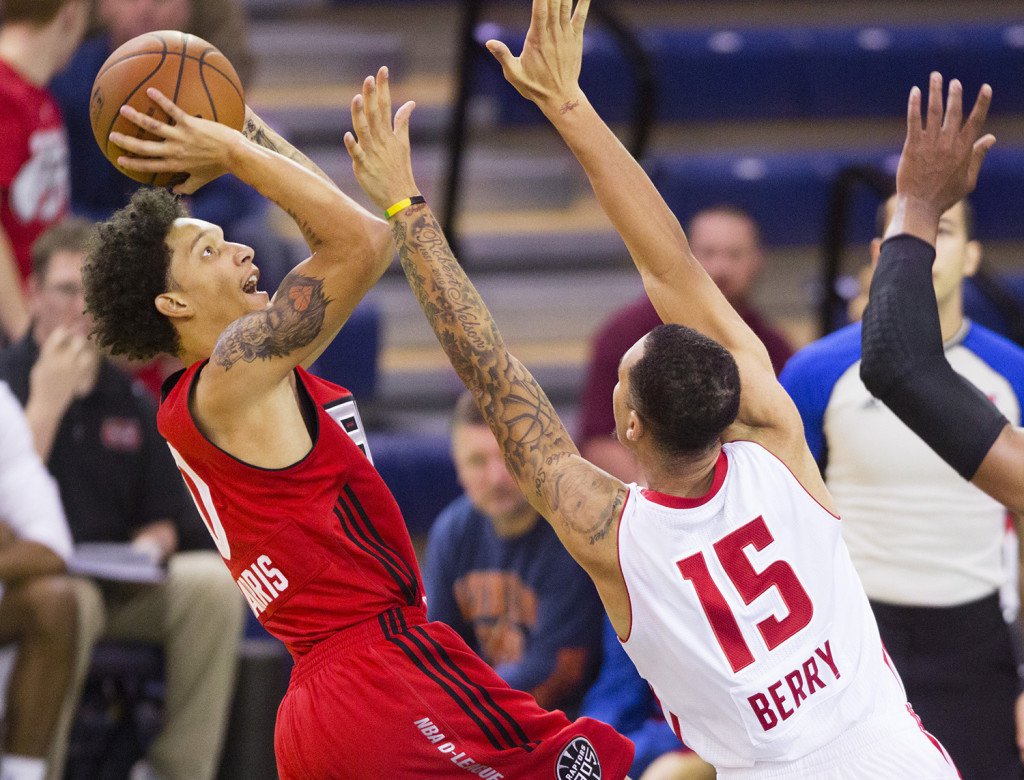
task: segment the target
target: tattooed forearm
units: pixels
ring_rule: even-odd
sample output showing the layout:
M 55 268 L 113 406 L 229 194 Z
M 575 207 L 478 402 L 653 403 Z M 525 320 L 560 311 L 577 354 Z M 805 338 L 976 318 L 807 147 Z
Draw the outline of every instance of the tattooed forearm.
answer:
M 214 363 L 228 370 L 239 361 L 251 362 L 285 356 L 313 342 L 320 333 L 324 323 L 326 309 L 331 300 L 323 294 L 323 280 L 292 273 L 285 278 L 277 292 L 272 307 L 246 315 L 230 325 L 221 336 L 211 357 Z
M 289 208 L 285 208 L 286 213 L 289 215 L 299 228 L 302 233 L 303 237 L 312 252 L 314 252 L 323 246 L 324 241 L 308 222 L 300 217 L 296 212 Z
M 591 545 L 606 537 L 621 514 L 627 495 L 626 489 L 617 490 L 609 507 L 595 516 L 588 512 L 587 498 L 602 490 L 601 478 L 598 472 L 580 459 L 573 459 L 566 462 L 558 469 L 555 479 L 556 487 L 552 492 L 559 504 L 552 508 L 560 512 L 574 531 L 587 537 Z
M 277 153 L 293 161 L 327 181 L 331 181 L 327 174 L 308 157 L 296 148 L 282 136 L 275 132 L 249 109 L 242 131 L 245 136 L 254 143 L 264 148 Z
M 392 228 L 402 268 L 441 345 L 461 380 L 474 394 L 503 451 L 508 468 L 530 499 L 547 508 L 545 514 L 567 533 L 591 546 L 604 539 L 621 509 L 621 499 L 608 508 L 606 485 L 597 482 L 609 479 L 582 460 L 542 388 L 526 368 L 509 353 L 485 303 L 452 254 L 437 223 L 426 206 L 415 206 L 393 219 Z M 595 502 L 600 516 L 594 517 Z

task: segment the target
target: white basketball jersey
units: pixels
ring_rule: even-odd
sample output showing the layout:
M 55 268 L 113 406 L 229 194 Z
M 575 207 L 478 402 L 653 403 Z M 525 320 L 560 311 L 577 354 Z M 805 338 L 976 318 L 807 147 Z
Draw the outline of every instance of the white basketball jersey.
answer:
M 711 491 L 702 499 L 682 499 L 631 486 L 619 529 L 619 559 L 631 602 L 632 629 L 623 646 L 660 701 L 667 720 L 684 742 L 718 769 L 751 767 L 797 761 L 869 721 L 884 725 L 887 718 L 904 723 L 908 717 L 905 693 L 884 652 L 869 604 L 841 536 L 840 522 L 813 499 L 781 461 L 753 441 L 726 443 L 717 465 Z

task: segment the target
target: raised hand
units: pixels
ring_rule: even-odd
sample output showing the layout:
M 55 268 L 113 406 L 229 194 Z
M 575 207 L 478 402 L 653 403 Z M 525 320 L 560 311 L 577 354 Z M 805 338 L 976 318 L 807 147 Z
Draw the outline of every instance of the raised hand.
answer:
M 897 193 L 926 207 L 934 214 L 937 222 L 940 215 L 973 191 L 985 156 L 996 140 L 992 134 L 981 135 L 992 97 L 991 87 L 986 84 L 982 86 L 971 113 L 964 122 L 962 110 L 963 90 L 961 83 L 954 78 L 950 83 L 944 112 L 942 93 L 942 76 L 934 71 L 930 76 L 927 114 L 922 118 L 921 91 L 916 86 L 911 90 L 908 103 L 907 134 L 897 172 Z
M 506 79 L 526 98 L 534 102 L 546 113 L 563 111 L 581 96 L 578 80 L 581 70 L 584 28 L 591 0 L 579 0 L 573 12 L 573 0 L 534 0 L 530 25 L 521 55 L 516 58 L 504 43 L 494 39 L 487 41 L 486 47 L 500 63 Z
M 127 105 L 121 107 L 120 112 L 124 117 L 160 140 L 145 140 L 115 132 L 110 134 L 111 141 L 136 156 L 125 155 L 118 158 L 118 164 L 129 170 L 148 173 L 188 173 L 188 179 L 173 188 L 176 193 L 189 194 L 228 171 L 232 144 L 242 140 L 241 133 L 220 123 L 188 115 L 156 88 L 148 88 L 147 96 L 169 115 L 170 122 L 165 122 L 142 113 Z
M 58 416 L 62 415 L 73 401 L 88 394 L 96 384 L 100 362 L 100 352 L 86 336 L 58 326 L 41 346 L 39 356 L 30 373 L 30 395 L 45 397 L 48 407 Z
M 373 202 L 383 210 L 406 198 L 419 194 L 412 171 L 409 135 L 409 121 L 416 103 L 408 102 L 399 108 L 393 120 L 388 67 L 381 67 L 375 78 L 370 76 L 364 80 L 362 92 L 352 99 L 351 109 L 354 132 L 345 133 L 344 142 L 353 162 L 353 170 L 360 185 Z

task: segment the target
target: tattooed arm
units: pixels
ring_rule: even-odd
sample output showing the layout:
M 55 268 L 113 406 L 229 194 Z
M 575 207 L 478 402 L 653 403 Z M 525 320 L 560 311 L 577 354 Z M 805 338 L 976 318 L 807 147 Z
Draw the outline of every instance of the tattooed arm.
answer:
M 548 520 L 570 553 L 593 577 L 606 602 L 629 619 L 617 557 L 617 525 L 627 494 L 624 484 L 582 459 L 545 393 L 527 369 L 509 352 L 487 307 L 453 255 L 430 208 L 423 204 L 407 208 L 392 218 L 392 232 L 404 272 L 434 332 L 461 380 L 472 392 L 502 449 L 508 469 L 529 501 Z M 353 121 L 358 139 L 350 133 L 345 137 L 358 180 L 375 203 L 384 208 L 418 192 L 412 175 L 408 137 L 408 123 L 413 104 L 406 104 L 397 113 L 392 131 L 386 72 L 379 95 L 371 102 L 358 95 L 353 102 Z
M 167 124 L 130 109 L 123 109 L 126 117 L 161 140 L 147 141 L 117 136 L 126 149 L 139 156 L 120 158 L 127 167 L 140 171 L 206 171 L 219 168 L 228 170 L 289 212 L 302 229 L 313 254 L 290 273 L 269 305 L 241 316 L 223 330 L 199 387 L 209 407 L 229 412 L 241 396 L 252 397 L 283 382 L 295 366 L 311 358 L 326 346 L 362 297 L 375 284 L 394 255 L 385 221 L 369 213 L 338 189 L 333 183 L 292 159 L 246 138 L 243 134 L 216 123 L 188 116 L 155 89 L 148 93 L 172 118 Z M 221 252 L 224 242 L 219 230 L 206 230 L 211 236 L 193 247 L 193 251 Z M 245 282 L 244 268 L 239 269 L 239 285 Z
M 275 131 L 268 125 L 247 105 L 245 112 L 245 119 L 242 132 L 244 136 L 254 143 L 262 147 L 278 153 L 287 158 L 292 160 L 328 182 L 333 183 L 326 173 L 307 156 L 295 147 L 286 139 Z
M 486 46 L 500 63 L 506 78 L 523 96 L 535 102 L 562 137 L 584 169 L 601 206 L 622 237 L 641 276 L 648 295 L 663 321 L 681 324 L 703 333 L 728 349 L 738 365 L 741 382 L 740 408 L 736 423 L 724 433 L 726 440 L 740 438 L 758 440 L 782 458 L 827 506 L 830 499 L 805 443 L 801 419 L 792 401 L 778 383 L 766 349 L 718 289 L 692 253 L 683 229 L 640 165 L 635 161 L 599 116 L 579 86 L 583 46 L 583 30 L 591 0 L 579 0 L 573 12 L 573 0 L 534 0 L 531 23 L 521 56 L 515 57 L 501 41 L 489 40 Z

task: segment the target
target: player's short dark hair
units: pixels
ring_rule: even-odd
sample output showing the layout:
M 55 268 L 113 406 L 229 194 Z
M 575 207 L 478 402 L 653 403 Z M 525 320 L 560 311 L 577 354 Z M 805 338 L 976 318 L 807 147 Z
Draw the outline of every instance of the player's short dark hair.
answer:
M 59 252 L 88 253 L 94 232 L 94 224 L 84 219 L 72 217 L 63 220 L 46 229 L 33 243 L 30 251 L 32 272 L 37 279 L 41 281 L 46 277 L 52 257 Z
M 462 425 L 466 425 L 487 426 L 488 425 L 474 397 L 470 391 L 466 390 L 457 399 L 452 415 L 451 426 L 453 430 Z
M 889 222 L 887 210 L 887 206 L 892 196 L 892 194 L 883 200 L 876 211 L 876 237 L 881 238 L 885 235 Z M 974 219 L 974 209 L 969 199 L 965 198 L 960 202 L 963 207 L 964 223 L 966 239 L 970 241 L 974 239 L 975 220 Z
M 148 359 L 160 353 L 177 354 L 180 348 L 180 340 L 170 321 L 155 308 L 154 299 L 170 287 L 169 268 L 172 254 L 165 240 L 176 219 L 187 216 L 187 211 L 167 190 L 144 188 L 137 191 L 127 205 L 98 226 L 97 234 L 83 270 L 86 305 L 94 320 L 93 334 L 100 346 L 115 354 L 123 354 L 134 359 Z
M 57 15 L 64 6 L 72 0 L 0 0 L 0 24 L 5 24 L 11 22 L 27 23 L 39 27 L 49 24 Z
M 643 354 L 630 369 L 629 376 L 632 406 L 651 431 L 656 443 L 670 456 L 689 456 L 705 451 L 717 441 L 724 430 L 735 420 L 739 409 L 740 383 L 737 365 L 729 351 L 713 340 L 690 328 L 676 324 L 665 324 L 656 327 L 645 338 Z

